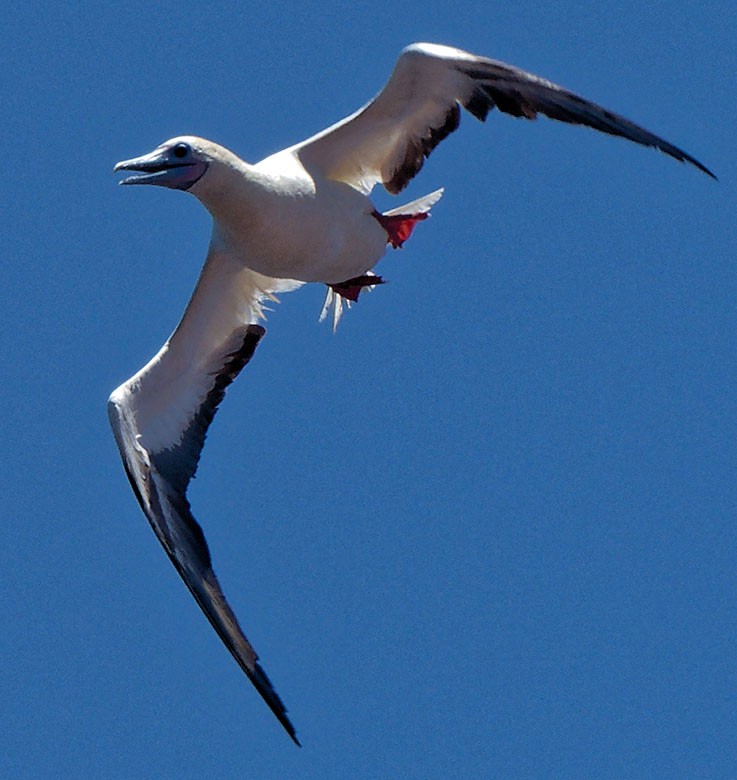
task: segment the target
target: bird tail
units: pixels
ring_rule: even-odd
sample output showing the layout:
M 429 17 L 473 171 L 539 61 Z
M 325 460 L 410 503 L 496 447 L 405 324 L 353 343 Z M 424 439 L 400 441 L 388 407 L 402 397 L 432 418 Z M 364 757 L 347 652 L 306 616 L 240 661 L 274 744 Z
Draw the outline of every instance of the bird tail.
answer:
M 424 214 L 428 213 L 433 205 L 438 202 L 444 193 L 444 188 L 440 188 L 432 192 L 407 204 L 390 210 L 383 213 L 383 216 L 388 217 L 401 215 Z

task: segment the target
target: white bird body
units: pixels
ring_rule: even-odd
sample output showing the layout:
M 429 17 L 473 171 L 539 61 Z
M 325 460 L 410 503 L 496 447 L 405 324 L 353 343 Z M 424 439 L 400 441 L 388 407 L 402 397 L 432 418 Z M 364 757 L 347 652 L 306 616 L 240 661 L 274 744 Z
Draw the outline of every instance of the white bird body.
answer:
M 167 554 L 224 643 L 293 739 L 297 740 L 285 708 L 259 664 L 256 653 L 244 635 L 215 577 L 204 535 L 191 513 L 185 490 L 195 472 L 208 428 L 227 387 L 251 358 L 265 330 L 258 324 L 264 300 L 310 281 L 329 285 L 325 309 L 333 302 L 335 327 L 344 301 L 355 300 L 362 289 L 382 282 L 372 271 L 390 243 L 399 247 L 442 194 L 440 190 L 404 206 L 379 215 L 368 196 L 379 182 L 392 194 L 399 193 L 418 172 L 435 146 L 458 127 L 462 107 L 482 122 L 493 108 L 529 120 L 541 113 L 560 121 L 584 125 L 652 147 L 714 175 L 687 153 L 630 121 L 541 78 L 499 62 L 436 44 L 415 44 L 403 50 L 390 79 L 376 98 L 351 116 L 304 141 L 250 166 L 224 147 L 191 135 L 172 139 L 145 156 L 119 163 L 115 169 L 142 172 L 124 180 L 122 184 L 153 184 L 191 191 L 214 217 L 210 247 L 198 283 L 179 325 L 155 357 L 109 396 L 109 415 L 124 466 L 140 504 Z
M 238 160 L 239 165 L 220 163 L 232 154 L 216 144 L 206 144 L 212 160 L 207 173 L 189 189 L 209 210 L 213 218 L 213 237 L 252 269 L 266 276 L 305 282 L 338 283 L 367 271 L 377 263 L 386 250 L 387 234 L 372 215 L 375 208 L 368 197 L 347 184 L 308 173 L 297 155 L 290 151 L 280 152 L 252 166 Z M 187 137 L 179 139 L 198 149 L 207 143 L 200 139 Z

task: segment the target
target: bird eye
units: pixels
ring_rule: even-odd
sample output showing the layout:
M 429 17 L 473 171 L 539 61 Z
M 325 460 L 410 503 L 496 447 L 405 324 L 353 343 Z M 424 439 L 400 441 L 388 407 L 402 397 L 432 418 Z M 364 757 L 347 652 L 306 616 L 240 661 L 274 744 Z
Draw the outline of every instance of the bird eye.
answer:
M 180 142 L 175 145 L 172 150 L 173 155 L 178 158 L 185 158 L 190 151 L 190 147 L 186 143 Z

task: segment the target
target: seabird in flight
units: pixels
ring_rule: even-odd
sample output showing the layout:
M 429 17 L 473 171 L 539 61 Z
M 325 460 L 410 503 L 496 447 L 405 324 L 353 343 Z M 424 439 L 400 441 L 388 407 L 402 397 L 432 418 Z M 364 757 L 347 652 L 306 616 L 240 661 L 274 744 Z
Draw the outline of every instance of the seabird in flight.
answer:
M 387 84 L 374 100 L 350 116 L 307 140 L 251 165 L 223 147 L 201 138 L 186 135 L 169 140 L 147 155 L 118 163 L 114 169 L 136 172 L 120 184 L 151 184 L 192 192 L 211 213 L 213 224 L 209 251 L 194 293 L 176 330 L 152 360 L 111 394 L 108 405 L 110 420 L 131 485 L 142 508 L 172 562 L 226 646 L 295 742 L 295 731 L 280 700 L 232 612 L 216 578 L 203 532 L 191 513 L 185 491 L 195 472 L 208 428 L 227 387 L 251 358 L 265 331 L 259 324 L 263 301 L 308 282 L 323 282 L 328 288 L 323 317 L 332 304 L 334 328 L 340 318 L 343 302 L 355 301 L 362 290 L 383 282 L 372 270 L 389 246 L 400 247 L 442 194 L 442 189 L 399 208 L 381 214 L 367 197 L 377 183 L 394 195 L 402 191 L 437 145 L 460 125 L 461 107 L 483 122 L 493 107 L 516 117 L 535 119 L 539 113 L 564 122 L 583 125 L 657 149 L 682 162 L 688 162 L 713 177 L 711 171 L 686 152 L 628 120 L 546 80 L 506 64 L 438 44 L 413 44 L 403 51 Z

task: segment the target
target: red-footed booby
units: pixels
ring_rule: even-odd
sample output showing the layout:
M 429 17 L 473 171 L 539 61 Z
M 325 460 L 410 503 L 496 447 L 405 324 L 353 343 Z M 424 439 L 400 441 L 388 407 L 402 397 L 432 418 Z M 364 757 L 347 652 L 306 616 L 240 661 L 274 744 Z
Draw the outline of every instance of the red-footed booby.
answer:
M 651 147 L 714 176 L 704 165 L 687 153 L 632 122 L 539 77 L 506 64 L 442 45 L 414 43 L 403 51 L 387 84 L 375 99 L 354 114 L 305 141 L 251 165 L 216 143 L 192 136 L 175 137 L 144 156 L 118 163 L 114 169 L 138 172 L 120 184 L 151 184 L 192 192 L 211 213 L 213 220 L 211 243 L 202 273 L 180 324 L 154 359 L 112 393 L 107 407 L 127 474 L 139 503 L 172 562 L 226 646 L 292 738 L 299 745 L 285 709 L 241 629 L 214 575 L 204 534 L 191 513 L 185 490 L 195 472 L 208 428 L 227 387 L 249 361 L 265 330 L 255 322 L 262 316 L 261 301 L 307 282 L 322 282 L 329 287 L 323 314 L 333 305 L 333 325 L 337 325 L 343 302 L 355 301 L 362 289 L 382 283 L 372 270 L 389 246 L 400 247 L 442 194 L 442 189 L 403 207 L 381 214 L 367 197 L 377 183 L 394 195 L 402 191 L 440 141 L 458 128 L 462 107 L 483 122 L 494 107 L 512 116 L 533 119 L 539 114 L 568 123 L 583 125 Z

